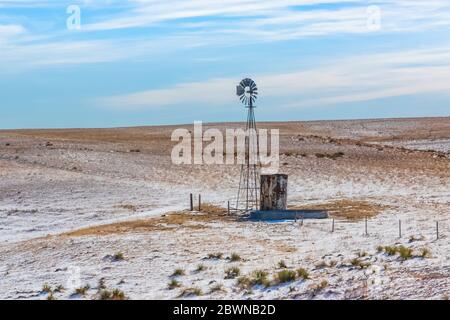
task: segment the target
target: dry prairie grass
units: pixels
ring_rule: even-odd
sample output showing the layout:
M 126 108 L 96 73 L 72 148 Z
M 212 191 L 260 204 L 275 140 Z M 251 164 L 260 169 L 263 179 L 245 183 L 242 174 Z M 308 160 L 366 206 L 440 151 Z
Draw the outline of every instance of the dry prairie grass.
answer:
M 201 204 L 200 212 L 204 212 L 209 214 L 222 215 L 227 213 L 227 209 L 221 207 L 208 203 L 203 203 L 205 204 Z
M 360 200 L 356 200 L 344 199 L 329 202 L 322 204 L 296 206 L 290 207 L 290 209 L 303 210 L 309 209 L 316 210 L 326 210 L 332 218 L 344 219 L 351 220 L 361 220 L 365 218 L 370 218 L 375 216 L 381 213 L 389 207 L 382 205 L 366 201 Z
M 206 228 L 205 223 L 215 221 L 232 220 L 233 218 L 220 213 L 221 211 L 213 206 L 211 206 L 212 212 L 208 211 L 204 213 L 197 214 L 186 211 L 169 213 L 162 217 L 134 220 L 89 227 L 64 233 L 63 235 L 71 237 L 90 236 L 102 236 L 116 234 L 149 232 L 156 231 L 169 231 L 178 228 L 182 226 L 186 228 L 197 229 L 201 229 Z

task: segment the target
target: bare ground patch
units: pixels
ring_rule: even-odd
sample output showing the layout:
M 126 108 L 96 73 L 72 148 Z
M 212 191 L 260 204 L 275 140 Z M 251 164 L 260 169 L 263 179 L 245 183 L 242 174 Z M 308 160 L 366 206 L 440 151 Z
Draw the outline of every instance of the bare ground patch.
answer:
M 365 218 L 370 218 L 376 216 L 384 211 L 390 207 L 383 205 L 367 201 L 361 200 L 356 200 L 344 199 L 342 200 L 337 200 L 329 202 L 322 204 L 308 205 L 296 206 L 290 207 L 290 209 L 305 210 L 309 209 L 316 210 L 326 210 L 330 215 L 333 218 L 352 220 L 361 220 Z
M 71 231 L 63 234 L 63 236 L 75 237 L 86 236 L 99 236 L 115 234 L 149 232 L 156 231 L 167 231 L 172 230 L 181 226 L 194 229 L 201 229 L 206 227 L 205 223 L 216 221 L 232 221 L 234 218 L 225 214 L 226 210 L 210 204 L 203 204 L 200 212 L 190 212 L 188 211 L 174 212 L 166 214 L 161 217 L 135 220 L 114 223 L 90 227 Z

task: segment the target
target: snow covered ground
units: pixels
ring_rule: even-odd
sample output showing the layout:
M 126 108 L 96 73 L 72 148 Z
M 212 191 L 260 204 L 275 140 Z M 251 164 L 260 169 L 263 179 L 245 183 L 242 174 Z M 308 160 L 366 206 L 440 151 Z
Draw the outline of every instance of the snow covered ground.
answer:
M 42 290 L 46 283 L 54 289 L 62 285 L 65 290 L 56 290 L 51 296 L 60 299 L 95 299 L 104 288 L 121 290 L 130 299 L 200 298 L 289 299 L 447 299 L 450 294 L 450 159 L 449 155 L 450 118 L 427 119 L 377 120 L 297 123 L 267 123 L 262 126 L 281 129 L 281 172 L 289 174 L 289 203 L 293 206 L 329 208 L 335 220 L 335 232 L 331 232 L 332 219 L 274 223 L 242 221 L 219 213 L 213 206 L 200 213 L 183 212 L 189 205 L 189 193 L 202 194 L 203 201 L 225 208 L 227 201 L 235 196 L 238 173 L 237 166 L 175 166 L 170 161 L 170 133 L 175 127 L 156 127 L 123 129 L 0 131 L 0 299 L 46 299 L 50 294 Z M 307 280 L 298 276 L 280 284 L 279 276 L 303 267 L 310 274 Z M 262 285 L 255 283 L 257 270 L 267 272 Z M 404 258 L 398 253 L 388 255 L 391 248 L 403 249 Z M 318 154 L 331 155 L 340 151 L 344 155 L 336 159 Z M 234 266 L 240 275 L 226 277 Z M 365 216 L 369 216 L 367 236 L 365 232 Z M 76 289 L 87 286 L 84 293 L 75 294 Z M 184 275 L 171 276 L 178 267 Z M 439 239 L 436 238 L 436 220 L 439 224 Z M 399 239 L 399 219 L 402 226 L 402 235 Z M 287 268 L 278 266 L 283 259 Z M 237 124 L 219 124 L 220 128 Z

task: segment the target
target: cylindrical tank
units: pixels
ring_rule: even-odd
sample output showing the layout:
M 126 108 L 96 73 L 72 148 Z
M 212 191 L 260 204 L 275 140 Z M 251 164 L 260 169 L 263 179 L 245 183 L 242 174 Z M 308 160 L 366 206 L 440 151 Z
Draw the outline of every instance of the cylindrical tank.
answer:
M 287 210 L 287 193 L 288 175 L 284 174 L 275 174 L 273 175 L 261 175 L 260 192 L 260 210 L 264 211 L 277 210 Z

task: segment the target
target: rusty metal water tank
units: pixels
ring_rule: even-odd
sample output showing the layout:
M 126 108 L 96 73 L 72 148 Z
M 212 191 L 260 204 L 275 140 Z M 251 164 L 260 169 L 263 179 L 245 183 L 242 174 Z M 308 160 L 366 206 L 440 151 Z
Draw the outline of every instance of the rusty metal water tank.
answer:
M 284 174 L 274 174 L 272 175 L 261 175 L 260 192 L 260 211 L 281 210 L 287 210 L 287 195 L 288 175 Z

